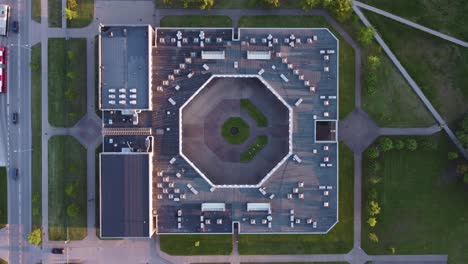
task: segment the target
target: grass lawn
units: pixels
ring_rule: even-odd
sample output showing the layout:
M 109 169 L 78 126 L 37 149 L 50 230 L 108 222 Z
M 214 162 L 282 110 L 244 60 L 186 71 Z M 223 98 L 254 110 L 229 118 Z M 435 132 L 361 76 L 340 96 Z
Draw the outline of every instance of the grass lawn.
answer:
M 365 12 L 366 16 L 381 34 L 383 38 L 415 81 L 419 84 L 425 95 L 439 112 L 449 123 L 458 119 L 468 108 L 468 74 L 468 49 L 456 45 L 431 35 L 375 14 L 367 12 Z
M 48 207 L 49 205 L 49 240 L 67 240 L 67 226 L 70 240 L 82 240 L 87 234 L 87 197 L 86 152 L 85 148 L 75 139 L 71 136 L 53 136 L 48 142 L 49 154 L 48 160 L 49 168 L 49 178 L 48 182 L 49 194 Z M 67 211 L 67 207 L 73 203 L 79 206 L 79 212 L 77 216 L 73 217 L 68 216 Z M 74 185 L 74 195 L 70 195 L 66 194 L 66 188 L 71 185 Z
M 76 2 L 78 6 L 76 10 L 77 14 L 78 12 L 78 17 L 72 20 L 68 20 L 67 23 L 67 27 L 72 28 L 79 28 L 88 26 L 93 20 L 94 16 L 94 0 L 76 0 Z
M 39 23 L 41 22 L 41 0 L 32 0 L 31 11 L 31 16 L 33 20 Z
M 443 0 L 419 1 L 393 0 L 363 0 L 365 3 L 387 11 L 415 22 L 430 28 L 455 37 L 468 41 L 468 16 L 465 15 L 468 13 L 468 2 L 465 0 L 453 0 L 449 1 Z
M 362 247 L 369 254 L 389 254 L 390 247 L 394 247 L 397 254 L 449 254 L 449 263 L 468 263 L 468 241 L 467 237 L 468 229 L 467 190 L 455 176 L 453 164 L 448 161 L 447 156 L 448 151 L 454 151 L 454 147 L 445 134 L 441 133 L 433 136 L 438 142 L 438 149 L 430 151 L 421 150 L 413 151 L 398 151 L 394 150 L 383 154 L 380 158 L 381 170 L 375 175 L 382 177 L 382 181 L 374 185 L 370 184 L 367 170 L 369 161 L 364 158 L 363 165 L 363 206 L 368 204 L 370 190 L 375 189 L 377 193 L 377 201 L 382 209 L 377 218 L 377 225 L 373 230 L 379 238 L 379 243 L 371 243 L 368 237 L 370 227 L 366 224 L 367 211 L 363 209 L 363 220 Z M 413 137 L 419 139 L 424 137 Z
M 86 111 L 86 87 L 87 83 L 86 70 L 86 39 L 71 39 L 67 40 L 61 39 L 49 39 L 48 44 L 48 65 L 49 71 L 48 73 L 49 123 L 54 126 L 61 127 L 70 127 L 83 117 Z M 70 60 L 69 51 L 74 58 Z
M 34 45 L 31 49 L 31 125 L 33 133 L 32 136 L 32 180 L 31 184 L 32 202 L 32 224 L 33 228 L 39 228 L 42 224 L 42 204 L 41 200 L 42 188 L 42 142 L 41 138 L 42 132 L 41 121 L 42 123 L 41 98 L 41 92 L 42 88 L 41 77 L 41 43 Z
M 244 255 L 251 254 L 318 254 L 347 253 L 351 250 L 353 241 L 353 200 L 354 168 L 353 153 L 341 142 L 339 148 L 340 161 L 339 168 L 339 221 L 329 233 L 325 235 L 262 235 L 239 235 L 239 253 Z
M 206 15 L 201 16 L 193 15 L 188 15 L 186 16 L 166 16 L 161 19 L 160 23 L 161 27 L 232 27 L 232 20 L 228 16 Z
M 241 163 L 247 163 L 251 161 L 257 154 L 259 152 L 267 145 L 268 141 L 268 137 L 265 135 L 261 135 L 257 137 L 255 141 L 245 152 L 241 153 L 240 160 Z
M 289 27 L 293 28 L 298 27 L 328 27 L 339 40 L 339 48 L 340 52 L 339 57 L 339 97 L 340 101 L 339 110 L 340 119 L 344 119 L 348 114 L 354 110 L 354 105 L 355 95 L 354 91 L 355 75 L 355 54 L 354 50 L 328 23 L 325 18 L 318 16 L 243 16 L 239 22 L 239 27 Z
M 48 5 L 49 27 L 58 27 L 58 28 L 62 27 L 62 0 L 47 0 L 48 1 Z M 40 2 L 39 0 L 39 4 L 40 6 Z M 45 1 L 47 1 L 46 0 L 42 0 Z
M 249 131 L 249 126 L 242 118 L 238 117 L 232 117 L 225 121 L 221 129 L 221 133 L 223 138 L 229 143 L 234 145 L 238 145 L 243 143 L 244 141 L 248 139 L 250 134 Z
M 171 255 L 229 255 L 232 251 L 232 235 L 160 235 L 160 244 L 161 250 Z M 194 244 L 199 240 L 199 245 L 197 248 Z
M 6 167 L 0 167 L 0 229 L 4 227 L 8 222 L 8 197 L 7 186 L 8 188 L 7 181 L 7 172 Z
M 255 120 L 259 128 L 260 127 L 267 127 L 268 125 L 268 120 L 266 116 L 248 99 L 241 99 L 240 102 L 241 109 L 245 110 L 249 115 L 251 118 Z
M 362 107 L 373 119 L 379 126 L 388 127 L 423 127 L 432 125 L 435 122 L 432 116 L 407 83 L 403 77 L 376 42 L 372 42 L 369 46 L 361 46 L 363 78 L 362 83 Z M 377 78 L 376 85 L 376 90 L 374 94 L 368 93 L 367 83 L 365 81 L 368 64 L 368 56 L 379 56 L 381 61 L 380 66 L 376 73 Z M 349 21 L 341 25 L 353 39 L 358 40 L 360 30 L 364 27 L 356 15 L 353 15 Z M 343 87 L 343 78 L 340 77 L 340 89 Z M 340 101 L 345 100 L 340 91 Z
M 269 8 L 269 6 L 265 4 L 263 0 L 216 0 L 214 5 L 211 9 L 258 9 Z M 173 0 L 172 4 L 166 5 L 163 0 L 155 0 L 156 6 L 158 8 L 183 8 L 182 0 Z M 288 0 L 280 0 L 280 8 L 301 8 L 299 1 L 295 0 L 294 1 Z M 188 8 L 199 8 L 198 5 L 192 5 Z

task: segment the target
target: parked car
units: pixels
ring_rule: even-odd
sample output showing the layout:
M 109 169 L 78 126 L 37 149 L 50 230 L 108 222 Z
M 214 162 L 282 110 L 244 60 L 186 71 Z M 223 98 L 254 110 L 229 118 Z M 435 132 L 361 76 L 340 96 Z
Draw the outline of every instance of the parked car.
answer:
M 52 248 L 52 254 L 63 254 L 64 250 L 64 248 Z
M 18 21 L 13 21 L 12 26 L 12 28 L 13 32 L 18 33 L 19 31 L 19 25 Z
M 16 112 L 14 112 L 12 116 L 12 122 L 13 124 L 17 124 L 18 122 L 18 113 Z
M 19 176 L 19 170 L 18 168 L 14 168 L 12 172 L 12 177 L 14 180 L 18 180 Z

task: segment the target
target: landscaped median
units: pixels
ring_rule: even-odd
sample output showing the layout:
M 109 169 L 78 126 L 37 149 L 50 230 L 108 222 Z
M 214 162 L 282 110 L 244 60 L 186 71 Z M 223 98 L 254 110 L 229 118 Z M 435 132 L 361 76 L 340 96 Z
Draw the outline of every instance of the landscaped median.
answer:
M 86 39 L 69 39 L 57 38 L 48 40 L 48 99 L 49 121 L 50 124 L 57 127 L 71 127 L 85 115 L 86 111 L 87 79 L 86 62 L 87 64 L 86 55 Z
M 213 234 L 215 235 L 160 235 L 160 244 L 161 250 L 171 255 L 227 255 L 231 254 L 232 250 L 232 235 L 219 235 Z
M 268 120 L 266 116 L 248 99 L 241 99 L 240 102 L 241 109 L 245 110 L 249 115 L 250 117 L 256 121 L 258 127 L 267 127 L 268 125 Z
M 268 137 L 265 135 L 259 135 L 254 142 L 245 152 L 241 153 L 240 160 L 241 163 L 247 163 L 251 161 L 257 154 L 259 152 L 267 145 L 268 141 Z
M 32 224 L 33 228 L 40 228 L 42 224 L 42 203 L 41 199 L 42 193 L 42 112 L 41 108 L 42 104 L 41 95 L 42 88 L 41 67 L 41 43 L 34 45 L 31 49 L 31 65 L 30 63 L 31 71 L 31 127 L 34 132 L 32 135 L 32 149 L 31 153 L 32 157 L 32 171 L 31 186 L 32 204 L 31 208 L 32 220 Z
M 353 243 L 353 198 L 354 193 L 353 189 L 354 179 L 354 161 L 352 152 L 341 142 L 339 148 L 340 157 L 339 164 L 339 221 L 326 235 L 319 235 L 315 234 L 307 235 L 300 234 L 284 235 L 239 235 L 239 253 L 245 255 L 250 255 L 259 254 L 263 255 L 276 254 L 320 254 L 347 253 L 352 249 Z
M 49 170 L 48 187 L 49 195 L 48 200 L 49 214 L 48 216 L 49 224 L 48 228 L 50 240 L 82 240 L 87 234 L 87 174 L 86 151 L 84 147 L 75 139 L 71 136 L 54 136 L 49 139 L 48 146 L 48 164 Z
M 380 138 L 364 154 L 363 160 L 362 247 L 368 254 L 395 254 L 399 255 L 416 254 L 448 254 L 450 263 L 468 263 L 467 240 L 468 228 L 467 221 L 468 217 L 467 202 L 468 196 L 467 189 L 457 171 L 461 169 L 460 163 L 465 160 L 450 161 L 449 153 L 455 153 L 455 149 L 446 134 L 441 132 L 432 136 L 406 137 L 386 137 Z

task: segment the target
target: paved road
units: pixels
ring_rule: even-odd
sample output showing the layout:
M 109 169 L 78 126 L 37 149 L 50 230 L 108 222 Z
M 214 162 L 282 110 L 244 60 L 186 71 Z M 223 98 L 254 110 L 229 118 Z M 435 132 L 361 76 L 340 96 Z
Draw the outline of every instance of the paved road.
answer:
M 468 42 L 463 41 L 461 40 L 431 29 L 421 25 L 413 22 L 407 19 L 400 17 L 388 12 L 374 7 L 363 3 L 358 1 L 354 1 L 354 5 L 360 8 L 362 8 L 392 19 L 420 30 L 433 35 L 464 47 L 468 47 Z
M 443 128 L 445 130 L 449 137 L 459 150 L 466 159 L 468 159 L 468 154 L 466 150 L 462 146 L 448 125 L 444 120 L 426 97 L 420 88 L 401 64 L 397 58 L 390 49 L 378 33 L 379 32 L 375 32 L 374 35 L 375 38 L 384 51 L 404 77 L 421 100 L 437 121 Z M 364 15 L 357 6 L 352 6 L 355 12 L 367 28 L 372 26 Z

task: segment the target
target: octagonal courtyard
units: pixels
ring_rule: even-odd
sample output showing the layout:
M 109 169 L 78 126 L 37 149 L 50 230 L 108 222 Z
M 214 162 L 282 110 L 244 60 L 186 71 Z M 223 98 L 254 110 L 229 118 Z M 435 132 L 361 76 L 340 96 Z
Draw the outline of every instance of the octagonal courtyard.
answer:
M 223 186 L 229 185 L 234 186 L 257 185 L 289 154 L 289 113 L 290 109 L 257 78 L 214 77 L 195 95 L 181 108 L 182 144 L 182 153 L 192 164 L 212 185 Z M 230 127 L 228 132 L 229 139 L 221 132 L 227 121 L 231 122 L 235 118 L 242 127 Z M 242 140 L 232 141 L 232 137 L 243 136 Z M 248 104 L 250 108 L 241 105 L 241 101 Z

